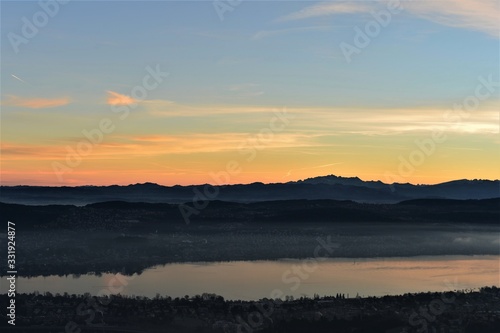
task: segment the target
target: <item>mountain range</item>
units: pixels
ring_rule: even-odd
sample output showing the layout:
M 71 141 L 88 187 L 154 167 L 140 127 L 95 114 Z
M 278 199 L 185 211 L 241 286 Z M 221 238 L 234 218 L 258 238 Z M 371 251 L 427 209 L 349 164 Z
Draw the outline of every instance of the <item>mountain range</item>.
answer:
M 380 181 L 364 181 L 357 177 L 341 177 L 333 175 L 329 175 L 297 181 L 265 184 L 259 183 L 213 186 L 209 185 L 171 186 L 164 186 L 153 183 L 132 184 L 128 185 L 59 187 L 49 186 L 0 186 L 0 202 L 33 205 L 66 204 L 81 206 L 94 203 L 109 201 L 117 201 L 155 203 L 177 203 L 214 200 L 243 203 L 283 200 L 349 200 L 366 203 L 395 203 L 407 200 L 418 199 L 453 199 L 458 200 L 500 198 L 500 180 L 458 180 L 430 185 L 416 185 L 408 183 L 399 183 L 387 184 Z

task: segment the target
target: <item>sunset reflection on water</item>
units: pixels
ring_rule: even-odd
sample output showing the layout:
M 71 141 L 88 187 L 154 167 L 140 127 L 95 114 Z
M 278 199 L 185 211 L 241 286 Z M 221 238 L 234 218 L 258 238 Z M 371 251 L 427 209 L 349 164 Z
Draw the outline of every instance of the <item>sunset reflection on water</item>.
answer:
M 432 257 L 350 259 L 335 258 L 317 262 L 317 267 L 313 258 L 308 262 L 301 260 L 261 261 L 247 261 L 212 263 L 189 263 L 169 264 L 149 269 L 140 274 L 127 279 L 126 285 L 119 289 L 121 294 L 154 297 L 157 293 L 174 297 L 201 294 L 207 292 L 221 295 L 228 299 L 252 299 L 269 298 L 272 291 L 278 290 L 284 295 L 302 296 L 346 294 L 350 297 L 359 296 L 375 296 L 403 294 L 410 292 L 443 291 L 469 289 L 485 286 L 499 286 L 500 256 L 434 256 Z M 113 274 L 104 274 L 99 277 L 92 275 L 84 275 L 78 278 L 53 276 L 18 279 L 18 292 L 47 291 L 58 293 L 81 294 L 87 292 L 94 294 L 107 287 L 113 279 Z

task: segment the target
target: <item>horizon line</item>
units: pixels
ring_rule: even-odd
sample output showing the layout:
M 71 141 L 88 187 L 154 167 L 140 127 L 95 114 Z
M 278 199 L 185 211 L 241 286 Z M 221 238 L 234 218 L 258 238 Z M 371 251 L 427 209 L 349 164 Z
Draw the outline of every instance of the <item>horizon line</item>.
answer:
M 180 184 L 170 185 L 147 181 L 141 183 L 117 184 L 91 185 L 93 184 L 79 185 L 30 185 L 26 184 L 4 185 L 0 180 L 0 187 L 50 187 L 57 188 L 68 187 L 72 188 L 85 187 L 103 187 L 120 186 L 124 187 L 128 186 L 152 184 L 164 187 L 182 187 L 203 186 L 207 185 L 216 186 L 233 186 L 244 185 L 261 184 L 266 185 L 283 184 L 303 182 L 310 179 L 329 177 L 334 177 L 346 179 L 351 179 L 356 178 L 363 182 L 379 182 L 388 186 L 395 185 L 427 186 L 443 184 L 458 181 L 492 181 L 490 182 L 500 181 L 500 179 L 481 179 L 477 178 L 471 179 L 466 178 L 456 179 L 452 179 L 445 181 L 433 183 L 413 183 L 409 182 L 403 183 L 396 182 L 390 183 L 386 183 L 379 179 L 377 180 L 372 179 L 368 180 L 365 180 L 357 176 L 348 177 L 344 176 L 339 176 L 332 174 L 327 175 L 322 175 L 310 177 L 304 179 L 292 180 L 284 182 L 264 182 L 256 181 L 245 183 L 233 183 L 221 184 L 205 183 L 182 185 Z

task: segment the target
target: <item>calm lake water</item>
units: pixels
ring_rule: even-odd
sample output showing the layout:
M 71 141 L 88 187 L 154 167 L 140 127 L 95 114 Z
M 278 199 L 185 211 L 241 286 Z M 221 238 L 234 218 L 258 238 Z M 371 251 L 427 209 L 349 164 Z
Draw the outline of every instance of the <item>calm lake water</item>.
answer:
M 215 263 L 192 263 L 170 264 L 145 270 L 142 274 L 125 277 L 107 273 L 101 276 L 89 275 L 61 277 L 56 276 L 27 278 L 17 278 L 17 289 L 18 293 L 38 291 L 42 292 L 80 294 L 87 292 L 96 295 L 105 293 L 154 297 L 157 293 L 174 297 L 192 296 L 206 292 L 218 294 L 227 299 L 254 300 L 279 295 L 307 296 L 312 297 L 315 293 L 321 296 L 342 293 L 351 296 L 375 296 L 401 294 L 409 292 L 441 291 L 488 286 L 500 286 L 500 256 L 435 256 L 431 257 L 357 259 L 330 259 L 319 262 L 313 260 L 247 261 Z M 6 293 L 6 285 L 2 282 L 1 292 Z

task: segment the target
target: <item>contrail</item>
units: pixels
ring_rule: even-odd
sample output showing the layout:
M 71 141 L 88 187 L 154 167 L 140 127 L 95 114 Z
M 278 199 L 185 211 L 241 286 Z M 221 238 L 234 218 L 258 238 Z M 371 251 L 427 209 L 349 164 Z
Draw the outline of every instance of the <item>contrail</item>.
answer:
M 13 74 L 11 74 L 11 76 L 20 81 L 24 83 L 26 83 L 26 82 L 15 75 Z

